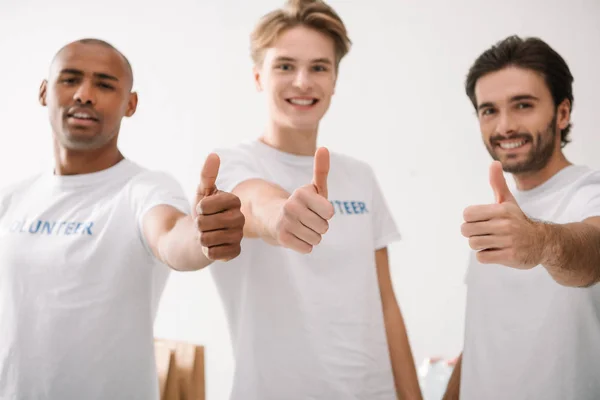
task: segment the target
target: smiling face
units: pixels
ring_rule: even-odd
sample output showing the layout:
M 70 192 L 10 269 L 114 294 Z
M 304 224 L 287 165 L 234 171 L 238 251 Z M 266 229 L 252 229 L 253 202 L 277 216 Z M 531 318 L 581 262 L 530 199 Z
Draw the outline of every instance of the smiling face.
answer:
M 265 50 L 261 65 L 255 66 L 255 79 L 258 90 L 266 92 L 270 117 L 278 125 L 296 130 L 315 130 L 329 107 L 336 83 L 335 55 L 334 39 L 316 30 L 301 26 L 296 26 L 282 32 L 272 46 Z
M 131 92 L 132 79 L 131 72 L 124 58 L 115 50 L 103 45 L 75 42 L 62 49 L 53 62 L 48 80 L 43 82 L 40 89 L 40 103 L 48 107 L 51 125 L 56 139 L 63 147 L 74 150 L 89 150 L 98 149 L 115 140 L 120 128 L 121 121 L 124 116 L 128 117 L 134 114 L 137 103 L 137 95 Z
M 516 174 L 534 172 L 543 169 L 553 158 L 560 155 L 560 130 L 568 126 L 570 115 L 568 99 L 556 107 L 552 96 L 542 75 L 532 70 L 515 67 L 507 67 L 480 77 L 475 86 L 475 95 L 477 102 L 477 111 L 483 140 L 491 157 L 501 162 L 504 171 Z

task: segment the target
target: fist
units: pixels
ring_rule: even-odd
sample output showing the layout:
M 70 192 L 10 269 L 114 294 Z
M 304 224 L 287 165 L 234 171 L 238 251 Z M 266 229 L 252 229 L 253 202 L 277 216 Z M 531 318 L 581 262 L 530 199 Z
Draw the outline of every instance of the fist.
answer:
M 282 210 L 277 220 L 275 230 L 275 238 L 280 245 L 305 254 L 311 252 L 314 246 L 318 245 L 329 228 L 329 220 L 334 216 L 334 208 L 327 198 L 327 179 L 330 161 L 328 149 L 319 148 L 315 154 L 313 182 L 309 184 L 296 189 L 283 205 Z
M 240 255 L 245 219 L 241 211 L 241 203 L 239 198 L 233 194 L 216 189 L 216 180 L 220 163 L 220 158 L 216 154 L 212 154 L 207 157 L 201 176 L 201 182 L 197 189 L 194 205 L 193 214 L 197 228 L 198 240 L 204 255 L 210 260 L 228 261 Z
M 497 204 L 471 206 L 466 208 L 463 214 L 465 221 L 461 228 L 461 232 L 464 237 L 468 238 L 470 247 L 477 252 L 478 261 L 485 264 L 499 264 L 518 269 L 529 269 L 539 264 L 542 256 L 541 247 L 539 243 L 540 235 L 539 223 L 533 221 L 524 214 L 508 187 L 502 173 L 502 168 L 500 162 L 494 162 L 490 169 L 490 182 L 496 198 Z

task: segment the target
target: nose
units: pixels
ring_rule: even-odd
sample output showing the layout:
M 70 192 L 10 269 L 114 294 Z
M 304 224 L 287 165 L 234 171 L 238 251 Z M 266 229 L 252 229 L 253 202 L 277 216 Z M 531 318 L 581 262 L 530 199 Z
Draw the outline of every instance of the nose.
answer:
M 298 71 L 295 76 L 294 79 L 293 86 L 302 91 L 306 91 L 310 89 L 311 83 L 310 75 L 307 70 L 302 69 L 298 69 Z
M 496 134 L 504 136 L 508 136 L 512 134 L 516 133 L 517 129 L 516 128 L 515 119 L 510 116 L 508 112 L 501 112 L 497 119 Z
M 95 105 L 96 101 L 95 96 L 95 92 L 91 83 L 83 80 L 75 92 L 73 97 L 74 101 L 80 104 L 86 104 Z

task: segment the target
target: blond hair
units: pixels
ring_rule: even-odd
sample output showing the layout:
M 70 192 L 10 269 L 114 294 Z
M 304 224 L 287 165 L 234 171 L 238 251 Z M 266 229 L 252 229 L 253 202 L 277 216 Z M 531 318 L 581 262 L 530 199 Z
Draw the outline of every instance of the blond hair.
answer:
M 335 48 L 335 63 L 337 68 L 343 57 L 349 52 L 351 44 L 345 25 L 337 13 L 322 0 L 288 0 L 285 6 L 266 14 L 261 18 L 251 34 L 251 56 L 255 65 L 260 65 L 264 58 L 264 51 L 271 46 L 284 31 L 297 26 L 302 26 L 313 29 L 324 34 L 333 39 Z

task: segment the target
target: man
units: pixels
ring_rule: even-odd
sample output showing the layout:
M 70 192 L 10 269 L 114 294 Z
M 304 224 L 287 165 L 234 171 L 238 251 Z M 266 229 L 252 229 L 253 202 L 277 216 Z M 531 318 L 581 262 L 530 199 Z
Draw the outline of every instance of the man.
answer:
M 468 287 L 464 351 L 448 386 L 446 398 L 475 399 L 512 399 L 576 400 L 598 399 L 600 395 L 600 286 L 596 284 L 600 279 L 600 172 L 569 162 L 561 149 L 569 142 L 570 118 L 573 103 L 572 76 L 564 59 L 546 43 L 536 38 L 523 39 L 513 36 L 501 41 L 482 54 L 470 69 L 465 88 L 477 111 L 483 140 L 494 161 L 490 169 L 490 184 L 496 200 L 494 204 L 470 206 L 465 210 L 462 231 L 474 252 L 466 277 Z M 502 171 L 512 174 L 517 190 L 509 191 Z
M 329 106 L 337 80 L 339 64 L 350 45 L 344 24 L 334 10 L 321 1 L 291 1 L 287 5 L 264 16 L 253 31 L 251 43 L 256 87 L 266 95 L 269 111 L 269 121 L 260 139 L 220 151 L 223 164 L 218 181 L 219 186 L 239 196 L 246 219 L 242 255 L 226 265 L 215 265 L 211 270 L 224 303 L 230 327 L 236 364 L 231 398 L 248 400 L 305 399 L 420 399 L 421 395 L 404 322 L 394 295 L 388 263 L 387 245 L 400 237 L 371 168 L 363 162 L 317 147 L 318 125 Z
M 239 255 L 244 219 L 237 196 L 217 191 L 214 185 L 219 165 L 219 158 L 212 154 L 206 161 L 195 201 L 201 215 L 188 216 L 189 205 L 177 182 L 164 173 L 148 171 L 124 157 L 116 146 L 122 117 L 131 117 L 136 111 L 137 95 L 131 91 L 133 80 L 131 68 L 126 58 L 108 43 L 94 39 L 83 39 L 72 43 L 61 49 L 53 60 L 48 78 L 41 85 L 39 97 L 41 105 L 48 107 L 54 142 L 55 168 L 3 190 L 0 200 L 0 399 L 158 399 L 158 387 L 153 349 L 153 317 L 170 268 L 181 271 L 198 270 L 217 260 L 228 260 Z

